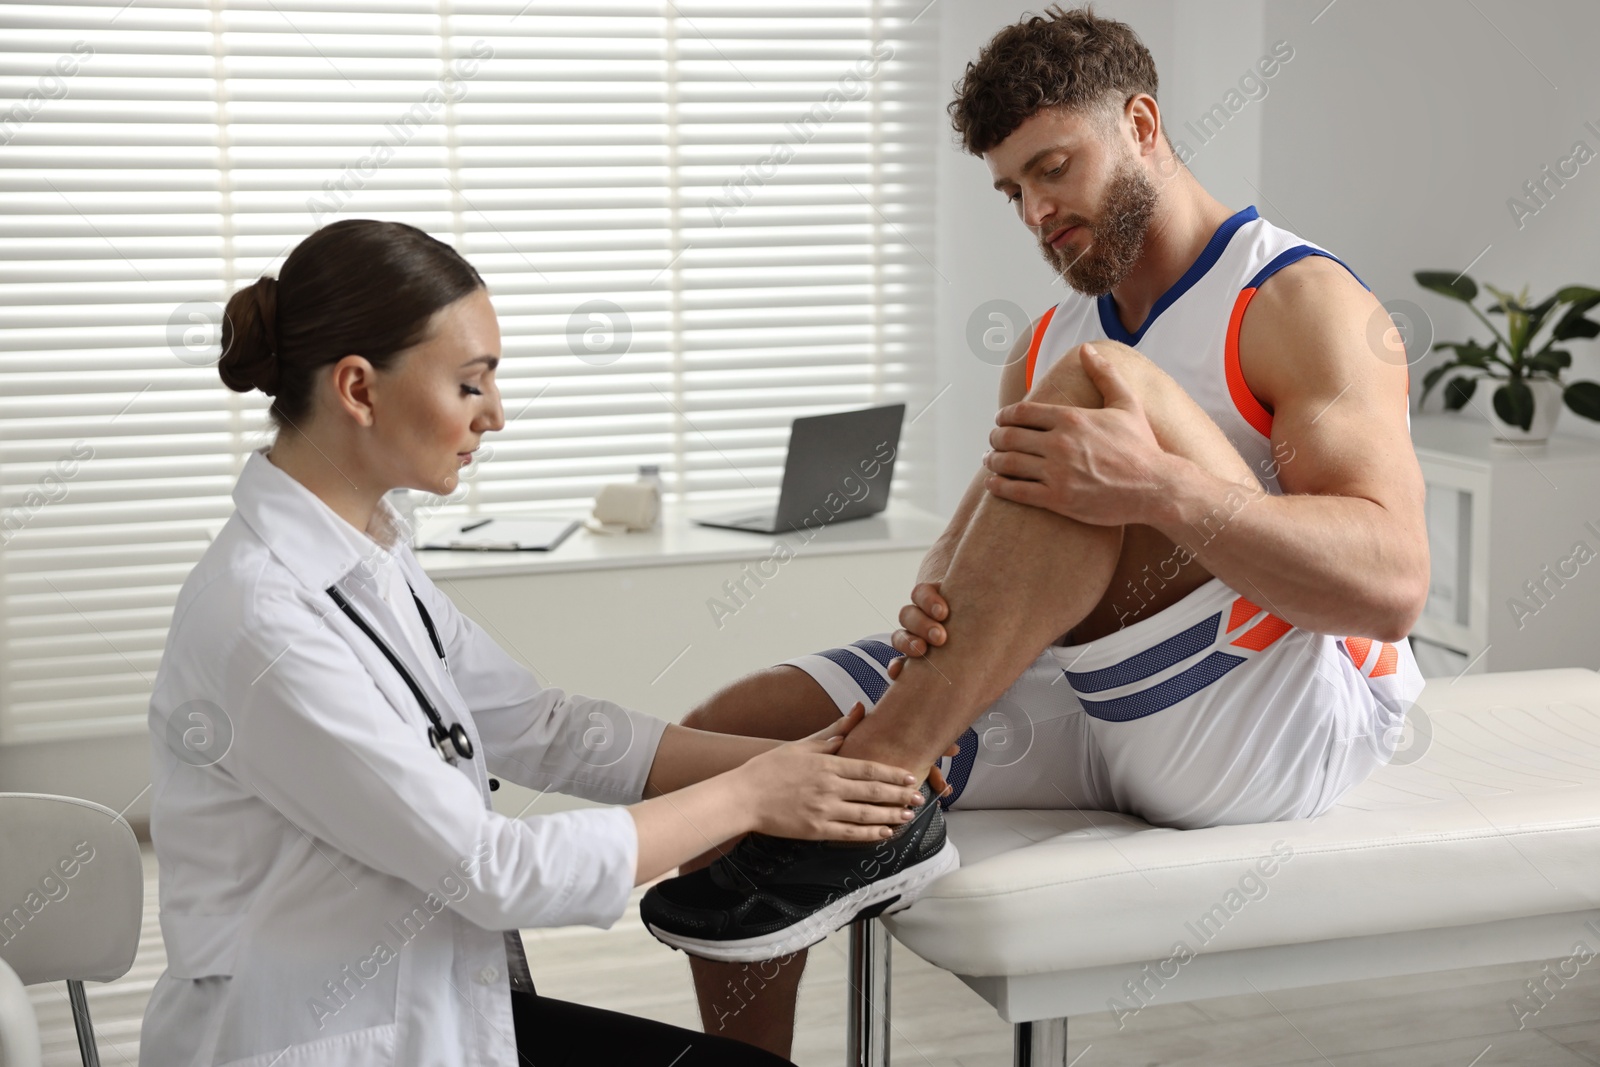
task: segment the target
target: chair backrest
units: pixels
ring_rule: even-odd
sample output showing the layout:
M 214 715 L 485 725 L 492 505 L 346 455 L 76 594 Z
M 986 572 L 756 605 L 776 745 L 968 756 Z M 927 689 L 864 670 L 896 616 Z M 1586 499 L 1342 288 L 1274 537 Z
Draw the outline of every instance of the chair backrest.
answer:
M 110 808 L 77 798 L 23 793 L 0 793 L 0 959 L 7 963 L 25 986 L 54 980 L 111 981 L 127 973 L 136 957 L 143 911 L 143 871 L 138 843 L 129 825 Z
M 36 1018 L 27 992 L 16 974 L 4 961 L 0 959 L 0 1067 L 41 1067 L 42 1050 Z

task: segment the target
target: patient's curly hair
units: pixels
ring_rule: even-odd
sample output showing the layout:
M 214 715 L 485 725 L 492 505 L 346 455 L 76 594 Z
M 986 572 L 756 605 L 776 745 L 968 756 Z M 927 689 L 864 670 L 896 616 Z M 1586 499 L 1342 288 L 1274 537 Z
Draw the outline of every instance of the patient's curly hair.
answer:
M 1150 53 L 1129 25 L 1094 15 L 1091 6 L 1065 11 L 1053 4 L 1041 15 L 1033 15 L 1000 31 L 967 66 L 963 77 L 955 86 L 956 96 L 947 109 L 967 151 L 979 157 L 1004 141 L 1022 123 L 1042 108 L 1059 107 L 1087 112 L 1109 103 L 1120 106 L 1140 92 L 1155 97 L 1159 78 Z

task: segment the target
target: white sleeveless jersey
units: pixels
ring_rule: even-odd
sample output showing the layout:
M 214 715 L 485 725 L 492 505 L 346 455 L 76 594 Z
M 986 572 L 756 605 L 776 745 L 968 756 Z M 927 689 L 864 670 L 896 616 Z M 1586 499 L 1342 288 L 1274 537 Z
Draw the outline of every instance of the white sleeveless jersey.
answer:
M 1266 492 L 1282 495 L 1271 439 L 1272 413 L 1252 394 L 1241 372 L 1238 345 L 1242 316 L 1259 287 L 1277 271 L 1310 255 L 1325 256 L 1349 268 L 1329 252 L 1259 217 L 1253 205 L 1234 214 L 1218 228 L 1196 261 L 1154 305 L 1137 333 L 1125 330 L 1109 293 L 1096 299 L 1074 294 L 1044 314 L 1035 326 L 1027 358 L 1028 387 L 1054 363 L 1083 343 L 1107 337 L 1131 345 L 1169 373 L 1217 424 L 1250 466 Z M 1376 695 L 1394 707 L 1414 698 L 1421 679 L 1409 641 L 1392 644 L 1352 635 L 1339 645 Z M 1252 634 L 1271 644 L 1293 627 L 1270 612 L 1265 623 L 1231 645 L 1251 644 Z M 1260 609 L 1240 595 L 1233 611 Z
M 1110 293 L 1095 299 L 1075 293 L 1045 313 L 1035 325 L 1027 360 L 1028 387 L 1054 363 L 1082 343 L 1107 338 L 1133 346 L 1174 378 L 1220 427 L 1269 493 L 1281 494 L 1271 440 L 1272 413 L 1252 394 L 1239 367 L 1238 338 L 1244 312 L 1258 288 L 1277 271 L 1308 256 L 1321 255 L 1345 265 L 1329 252 L 1259 217 L 1253 205 L 1233 215 L 1218 228 L 1196 261 L 1153 306 L 1140 329 L 1132 334 L 1124 327 Z

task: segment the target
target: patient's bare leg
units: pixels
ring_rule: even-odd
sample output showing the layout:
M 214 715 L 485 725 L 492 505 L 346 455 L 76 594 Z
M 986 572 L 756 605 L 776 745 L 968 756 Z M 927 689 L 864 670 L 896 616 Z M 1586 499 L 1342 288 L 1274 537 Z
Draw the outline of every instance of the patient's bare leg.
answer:
M 1125 527 L 1092 526 L 1048 511 L 985 494 L 954 553 L 940 589 L 950 608 L 946 642 L 922 658 L 911 658 L 870 715 L 844 740 L 840 755 L 881 761 L 922 773 L 1044 650 L 1086 617 L 1106 593 L 1122 551 Z M 1164 372 L 1134 350 L 1103 340 L 1094 346 L 1114 364 L 1144 405 L 1157 439 L 1166 451 L 1184 454 L 1215 474 L 1241 483 L 1253 481 L 1249 466 L 1207 414 Z M 1029 394 L 1030 400 L 1097 409 L 1104 403 L 1074 351 L 1055 364 Z M 1207 575 L 1190 571 L 1191 588 Z
M 914 769 L 926 767 L 1051 643 L 1092 614 L 1098 623 L 1114 573 L 1118 588 L 1151 560 L 1164 559 L 1172 546 L 1150 527 L 1095 527 L 988 495 L 974 515 L 940 586 L 951 607 L 946 641 L 926 662 L 913 658 L 874 709 L 846 740 L 851 755 L 881 759 Z M 807 957 L 804 950 L 776 966 L 724 963 L 689 957 L 704 1028 L 788 1056 L 791 1048 L 797 990 Z M 836 720 L 840 712 L 818 683 L 797 667 L 777 666 L 743 677 L 719 691 L 686 716 L 683 723 L 701 729 L 790 740 L 806 736 Z M 1249 467 L 1210 418 L 1165 374 L 1138 354 L 1108 341 L 1095 346 L 1116 364 L 1141 398 L 1163 449 L 1185 455 L 1223 477 L 1245 482 L 1251 478 Z M 1074 354 L 1056 364 L 1030 394 L 1030 400 L 1099 408 L 1102 401 Z M 1207 578 L 1202 567 L 1185 568 L 1186 584 L 1170 583 L 1164 598 L 1169 603 Z M 708 865 L 736 842 L 730 842 L 682 865 L 685 872 Z

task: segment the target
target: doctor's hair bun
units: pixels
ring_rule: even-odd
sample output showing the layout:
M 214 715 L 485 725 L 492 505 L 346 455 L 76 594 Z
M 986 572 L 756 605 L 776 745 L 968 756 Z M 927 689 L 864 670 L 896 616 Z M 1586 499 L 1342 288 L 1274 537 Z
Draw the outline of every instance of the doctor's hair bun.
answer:
M 220 340 L 223 354 L 218 363 L 218 370 L 224 384 L 232 390 L 242 393 L 257 389 L 270 396 L 277 392 L 278 374 L 276 353 L 277 279 L 263 276 L 253 284 L 236 292 L 229 300 L 224 314 Z
M 427 339 L 435 313 L 486 286 L 477 271 L 453 248 L 412 225 L 366 219 L 344 219 L 318 229 L 300 242 L 284 261 L 276 279 L 265 276 L 231 295 L 222 323 L 219 375 L 227 388 L 244 393 L 256 388 L 274 398 L 269 414 L 279 433 L 288 427 L 304 430 L 312 414 L 320 370 L 353 355 L 363 357 L 377 372 L 391 369 L 400 353 Z

